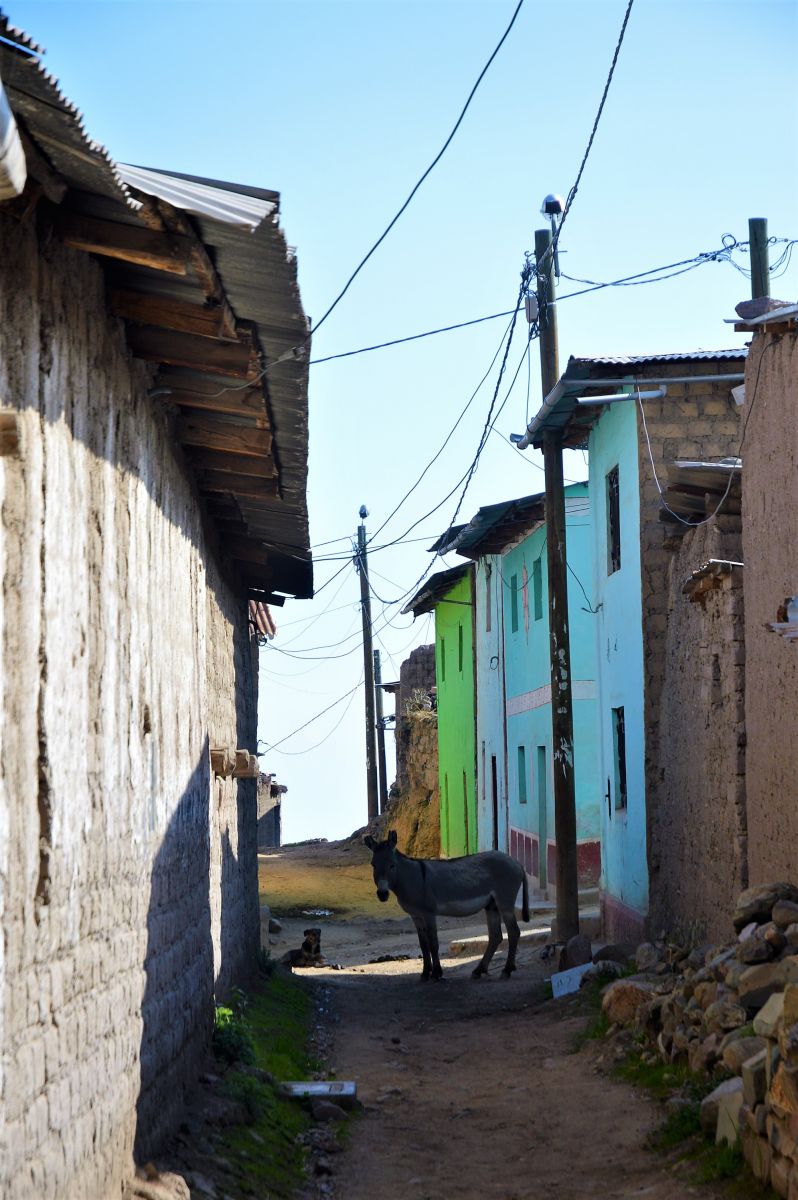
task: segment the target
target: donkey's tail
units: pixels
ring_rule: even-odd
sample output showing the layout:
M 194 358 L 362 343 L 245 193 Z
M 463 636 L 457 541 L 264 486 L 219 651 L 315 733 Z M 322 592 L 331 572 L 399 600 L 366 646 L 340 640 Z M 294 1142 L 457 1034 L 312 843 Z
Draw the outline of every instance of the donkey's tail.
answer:
M 525 922 L 529 922 L 530 918 L 528 888 L 528 879 L 525 869 L 523 875 L 523 897 L 522 917 Z

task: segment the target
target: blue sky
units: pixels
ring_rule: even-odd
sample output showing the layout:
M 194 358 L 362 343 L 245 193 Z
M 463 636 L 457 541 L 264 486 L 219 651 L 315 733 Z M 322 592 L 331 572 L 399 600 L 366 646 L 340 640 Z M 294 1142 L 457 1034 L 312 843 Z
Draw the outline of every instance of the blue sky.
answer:
M 260 2 L 7 0 L 6 14 L 49 50 L 44 62 L 84 114 L 87 130 L 118 160 L 277 189 L 287 238 L 297 248 L 304 306 L 317 321 L 440 147 L 515 7 L 513 0 L 269 0 Z M 798 237 L 798 90 L 798 4 L 793 0 L 636 0 L 607 104 L 561 243 L 563 271 L 580 278 L 608 281 L 717 248 L 726 232 L 746 240 L 748 216 L 766 216 L 771 236 Z M 261 656 L 260 738 L 279 745 L 260 760 L 290 788 L 283 807 L 285 839 L 346 835 L 365 821 L 362 691 L 290 738 L 291 732 L 358 683 L 361 667 L 357 576 L 345 563 L 361 502 L 370 507 L 369 528 L 375 531 L 436 451 L 500 346 L 506 323 L 495 322 L 311 368 L 309 504 L 319 597 L 277 610 L 278 638 Z M 626 8 L 625 0 L 527 1 L 445 157 L 313 342 L 316 358 L 509 309 L 514 305 L 524 251 L 532 249 L 543 195 L 567 192 L 578 171 Z M 667 282 L 607 290 L 561 303 L 559 312 L 561 367 L 569 355 L 636 354 L 743 345 L 723 322 L 751 285 L 727 263 L 710 263 Z M 520 324 L 508 361 L 518 379 L 464 501 L 462 517 L 483 504 L 543 489 L 538 454 L 518 454 L 506 440 L 540 404 L 539 369 L 534 344 L 530 372 L 521 361 L 525 331 Z M 397 539 L 450 491 L 474 455 L 495 382 L 495 368 L 445 451 L 374 545 Z M 389 601 L 409 588 L 428 564 L 427 545 L 451 520 L 458 493 L 402 542 L 371 554 L 373 589 Z M 399 662 L 430 630 L 373 601 L 386 678 L 397 678 Z M 783 299 L 798 298 L 797 262 L 771 289 Z M 583 456 L 568 454 L 565 473 L 585 477 Z M 580 287 L 562 279 L 560 295 Z

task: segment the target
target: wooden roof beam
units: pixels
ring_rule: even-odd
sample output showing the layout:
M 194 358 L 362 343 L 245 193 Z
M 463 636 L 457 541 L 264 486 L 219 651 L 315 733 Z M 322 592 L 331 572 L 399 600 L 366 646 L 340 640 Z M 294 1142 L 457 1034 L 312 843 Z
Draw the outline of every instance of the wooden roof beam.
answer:
M 158 199 L 156 203 L 167 227 L 171 232 L 185 239 L 189 246 L 190 261 L 206 299 L 206 304 L 219 309 L 220 319 L 220 336 L 234 339 L 238 338 L 238 329 L 235 315 L 229 303 L 221 280 L 204 244 L 186 215 L 181 211 L 162 199 Z
M 57 234 L 66 245 L 90 253 L 177 275 L 186 275 L 190 251 L 185 239 L 139 227 L 55 210 L 54 223 Z
M 270 481 L 275 478 L 274 465 L 270 458 L 256 452 L 253 456 L 239 453 L 226 453 L 207 446 L 202 448 L 186 445 L 184 449 L 187 458 L 195 468 L 211 471 L 219 474 L 225 472 L 237 478 L 246 478 L 247 484 L 250 488 L 259 481 Z M 230 489 L 233 493 L 239 490 L 232 485 Z
M 128 321 L 208 338 L 219 339 L 223 337 L 223 314 L 218 306 L 191 303 L 160 296 L 121 289 L 114 289 L 111 294 L 112 307 L 116 315 Z
M 227 452 L 232 455 L 247 456 L 267 456 L 271 453 L 272 437 L 269 431 L 249 425 L 242 425 L 199 417 L 183 417 L 178 424 L 178 436 L 184 445 Z
M 127 330 L 127 340 L 134 355 L 149 361 L 192 369 L 207 373 L 245 380 L 253 377 L 257 372 L 257 362 L 250 342 L 212 340 L 192 334 L 162 329 L 156 326 L 146 326 L 131 324 Z

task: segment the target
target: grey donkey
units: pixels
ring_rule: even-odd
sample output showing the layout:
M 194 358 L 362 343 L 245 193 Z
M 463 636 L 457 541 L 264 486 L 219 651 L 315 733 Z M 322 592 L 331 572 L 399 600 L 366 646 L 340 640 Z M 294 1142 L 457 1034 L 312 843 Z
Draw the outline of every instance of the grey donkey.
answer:
M 520 934 L 515 912 L 515 903 L 520 888 L 523 896 L 523 921 L 529 921 L 528 884 L 524 869 L 515 859 L 500 851 L 490 851 L 448 860 L 410 858 L 397 850 L 397 832 L 392 830 L 385 841 L 379 842 L 369 835 L 364 838 L 365 845 L 371 849 L 373 874 L 378 898 L 384 902 L 394 893 L 400 905 L 412 918 L 416 927 L 423 959 L 422 981 L 441 979 L 443 972 L 440 964 L 437 925 L 437 916 L 469 916 L 484 908 L 486 913 L 489 939 L 483 958 L 471 974 L 475 978 L 487 974 L 489 964 L 502 939 L 501 923 L 503 918 L 507 931 L 509 944 L 508 955 L 502 974 L 507 979 L 516 968 L 516 952 Z

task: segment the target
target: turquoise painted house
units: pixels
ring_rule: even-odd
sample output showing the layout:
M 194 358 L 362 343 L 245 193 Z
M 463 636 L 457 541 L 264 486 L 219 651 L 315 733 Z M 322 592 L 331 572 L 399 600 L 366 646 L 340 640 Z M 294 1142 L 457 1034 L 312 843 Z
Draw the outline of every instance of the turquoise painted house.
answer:
M 471 564 L 463 564 L 431 576 L 408 603 L 403 611 L 417 616 L 434 611 L 440 798 L 441 849 L 444 856 L 453 857 L 475 852 L 478 847 L 478 820 L 476 808 L 474 623 L 473 585 L 474 571 Z
M 474 560 L 476 697 L 477 806 L 479 847 L 505 849 L 522 863 L 540 890 L 553 894 L 556 875 L 556 852 L 552 778 L 548 589 L 544 495 L 539 494 L 481 508 L 469 524 L 451 535 L 446 547 Z M 590 501 L 587 484 L 574 484 L 566 490 L 574 712 L 575 778 L 579 880 L 581 888 L 597 885 L 600 871 L 600 776 L 598 770 L 598 725 L 596 709 L 596 615 L 581 588 L 589 594 L 593 575 Z
M 723 459 L 737 453 L 740 441 L 739 413 L 730 387 L 740 379 L 746 351 L 740 349 L 620 358 L 573 358 L 529 427 L 521 445 L 537 444 L 545 431 L 560 433 L 564 447 L 588 450 L 591 505 L 584 536 L 590 541 L 592 571 L 581 576 L 596 612 L 591 618 L 595 647 L 598 738 L 596 765 L 601 847 L 601 904 L 605 936 L 618 940 L 640 939 L 652 912 L 655 917 L 671 817 L 660 799 L 662 754 L 679 752 L 659 745 L 668 587 L 670 516 L 662 506 L 660 491 L 670 463 L 687 459 Z M 569 611 L 572 631 L 584 601 L 569 582 Z M 576 754 L 580 740 L 574 700 Z M 568 528 L 568 555 L 572 556 L 572 532 Z M 517 578 L 517 563 L 505 569 Z

